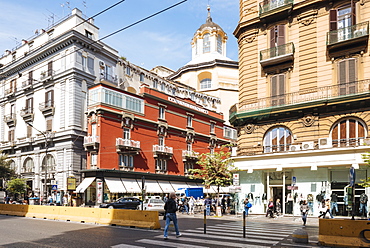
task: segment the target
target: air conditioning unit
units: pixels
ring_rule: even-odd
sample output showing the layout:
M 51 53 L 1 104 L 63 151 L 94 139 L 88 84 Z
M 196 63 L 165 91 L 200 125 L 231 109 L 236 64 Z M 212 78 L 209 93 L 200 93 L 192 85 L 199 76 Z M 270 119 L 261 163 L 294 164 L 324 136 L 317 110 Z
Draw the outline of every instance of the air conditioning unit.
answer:
M 302 142 L 302 150 L 307 150 L 314 149 L 314 142 L 312 141 L 308 142 Z
M 105 67 L 105 62 L 103 61 L 99 61 L 100 68 L 101 67 Z
M 332 139 L 330 138 L 319 138 L 318 142 L 319 148 L 320 149 L 327 148 L 331 148 L 332 146 Z
M 292 145 L 289 147 L 289 151 L 297 151 L 301 150 L 301 149 L 300 145 Z

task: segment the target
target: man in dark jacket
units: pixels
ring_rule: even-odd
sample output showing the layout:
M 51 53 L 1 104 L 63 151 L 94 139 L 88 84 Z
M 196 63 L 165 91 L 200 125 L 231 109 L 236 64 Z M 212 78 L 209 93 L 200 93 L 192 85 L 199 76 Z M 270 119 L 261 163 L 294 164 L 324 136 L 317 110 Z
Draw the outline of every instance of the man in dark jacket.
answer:
M 176 195 L 173 191 L 171 194 L 170 192 L 169 198 L 165 204 L 164 208 L 165 212 L 165 217 L 166 223 L 164 231 L 164 239 L 167 240 L 168 238 L 168 230 L 170 223 L 171 219 L 173 223 L 175 228 L 177 238 L 182 236 L 179 231 L 177 220 L 176 212 L 177 210 L 177 205 L 175 199 L 176 199 Z

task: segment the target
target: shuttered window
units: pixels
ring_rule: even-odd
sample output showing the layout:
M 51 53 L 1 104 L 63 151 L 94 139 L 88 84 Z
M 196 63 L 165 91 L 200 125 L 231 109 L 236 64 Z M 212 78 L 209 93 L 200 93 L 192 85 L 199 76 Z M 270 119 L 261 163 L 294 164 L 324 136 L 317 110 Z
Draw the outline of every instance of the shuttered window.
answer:
M 48 76 L 52 76 L 53 74 L 53 61 L 49 61 L 48 64 L 48 69 L 47 74 Z
M 338 75 L 339 93 L 340 95 L 344 95 L 353 94 L 357 92 L 357 63 L 356 59 L 352 58 L 350 59 L 346 59 L 338 62 Z
M 279 74 L 271 77 L 271 105 L 273 106 L 277 106 L 285 104 L 285 74 Z
M 52 131 L 52 119 L 48 119 L 47 121 L 46 119 L 46 131 Z
M 339 122 L 334 125 L 331 132 L 332 142 L 333 146 L 336 147 L 352 146 L 363 145 L 362 143 L 362 139 L 364 139 L 366 135 L 365 131 L 366 132 L 364 124 L 360 121 L 356 119 L 350 118 L 349 118 Z

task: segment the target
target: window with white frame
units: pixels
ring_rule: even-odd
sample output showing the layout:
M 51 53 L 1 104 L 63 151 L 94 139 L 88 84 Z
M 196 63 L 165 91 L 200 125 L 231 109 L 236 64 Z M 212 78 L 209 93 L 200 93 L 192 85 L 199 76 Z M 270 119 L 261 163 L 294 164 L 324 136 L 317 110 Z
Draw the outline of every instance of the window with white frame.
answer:
M 158 80 L 156 79 L 154 80 L 153 81 L 153 88 L 158 89 Z
M 130 168 L 134 167 L 134 159 L 133 155 L 121 154 L 119 156 L 119 166 L 122 167 L 132 167 Z
M 165 91 L 165 85 L 166 87 L 165 83 L 162 83 L 161 86 L 161 91 Z
M 222 54 L 222 39 L 221 35 L 218 35 L 217 38 L 217 52 L 221 54 Z
M 130 131 L 132 131 L 128 128 L 123 128 L 123 139 L 128 140 L 130 140 Z
M 210 52 L 210 35 L 211 34 L 207 33 L 203 36 L 203 53 L 207 53 Z
M 27 158 L 24 163 L 23 168 L 23 172 L 26 173 L 34 172 L 34 163 L 32 159 L 31 158 Z
M 159 109 L 159 119 L 163 119 L 164 121 L 165 117 L 165 107 L 160 106 Z
M 128 65 L 126 68 L 126 75 L 131 76 L 131 69 Z
M 192 151 L 192 143 L 188 142 L 187 143 L 187 151 Z
M 210 125 L 210 133 L 215 133 L 215 123 L 211 122 Z
M 187 127 L 192 127 L 193 117 L 194 116 L 188 115 L 187 118 Z
M 140 82 L 144 82 L 144 73 L 141 73 L 140 76 Z
M 165 140 L 164 136 L 159 136 L 158 141 L 158 145 L 161 146 L 165 146 Z
M 263 143 L 264 145 L 264 152 L 267 153 L 271 152 L 288 151 L 289 147 L 292 143 L 293 139 L 291 131 L 288 128 L 284 127 L 275 127 L 271 129 L 265 134 L 265 135 Z
M 212 82 L 210 78 L 206 78 L 202 80 L 201 80 L 200 84 L 200 88 L 203 89 L 208 89 L 212 88 Z
M 353 118 L 347 118 L 339 121 L 333 125 L 331 132 L 332 141 L 332 145 L 335 147 L 356 146 L 363 145 L 363 138 L 367 137 L 366 130 L 366 126 L 363 121 Z
M 92 153 L 90 157 L 91 160 L 90 163 L 91 166 L 96 166 L 97 164 L 97 160 L 98 154 Z
M 159 158 L 157 159 L 156 160 L 156 169 L 157 171 L 161 171 L 163 172 L 167 171 L 167 160 L 165 159 Z
M 184 162 L 184 173 L 186 174 L 190 174 L 190 170 L 195 168 L 194 167 L 195 162 L 190 160 L 186 160 L 188 161 Z

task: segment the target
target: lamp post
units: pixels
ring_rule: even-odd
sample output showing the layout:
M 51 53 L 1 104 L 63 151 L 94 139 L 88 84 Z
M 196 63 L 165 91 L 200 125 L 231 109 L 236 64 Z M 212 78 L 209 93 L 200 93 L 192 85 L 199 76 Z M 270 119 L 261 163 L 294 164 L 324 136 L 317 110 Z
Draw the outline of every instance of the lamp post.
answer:
M 45 142 L 45 170 L 44 181 L 43 198 L 43 203 L 46 204 L 47 202 L 47 177 L 48 157 L 47 159 L 48 151 L 48 142 L 46 134 L 43 132 L 34 127 L 32 124 L 27 122 L 27 126 L 28 125 L 33 128 L 44 136 Z M 41 167 L 42 169 L 42 164 Z

